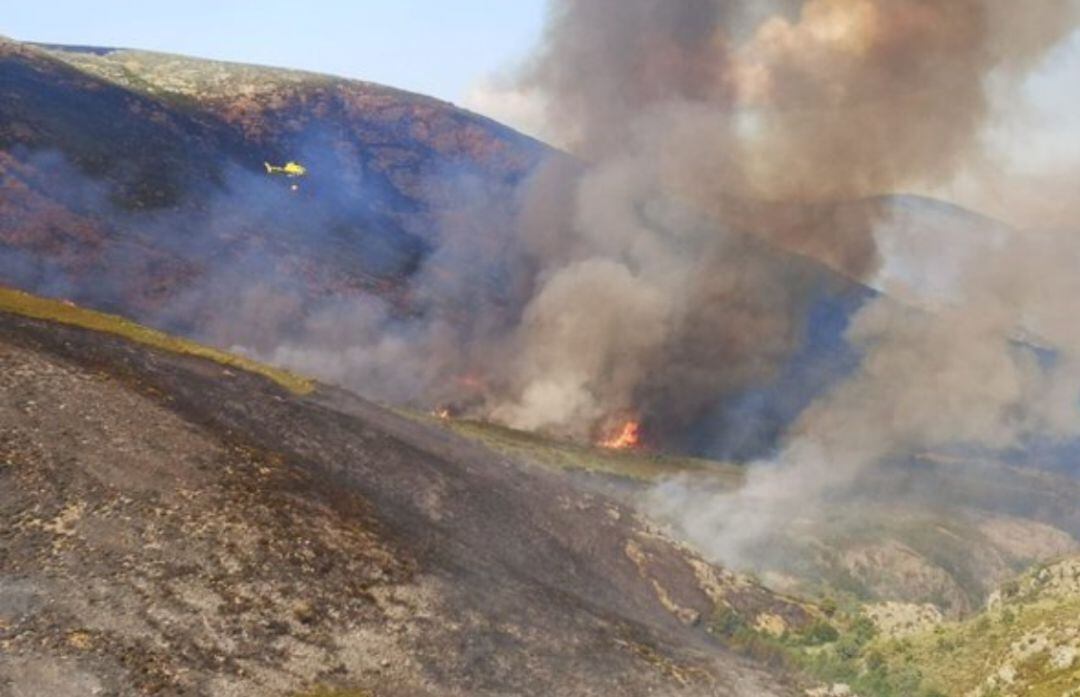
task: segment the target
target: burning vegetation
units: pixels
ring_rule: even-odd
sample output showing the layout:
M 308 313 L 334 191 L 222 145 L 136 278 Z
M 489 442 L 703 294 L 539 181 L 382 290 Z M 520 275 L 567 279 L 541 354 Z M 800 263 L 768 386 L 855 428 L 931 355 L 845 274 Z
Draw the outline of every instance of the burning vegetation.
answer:
M 598 441 L 597 445 L 602 448 L 613 450 L 625 450 L 638 449 L 643 447 L 640 422 L 635 419 L 630 419 L 623 422 Z

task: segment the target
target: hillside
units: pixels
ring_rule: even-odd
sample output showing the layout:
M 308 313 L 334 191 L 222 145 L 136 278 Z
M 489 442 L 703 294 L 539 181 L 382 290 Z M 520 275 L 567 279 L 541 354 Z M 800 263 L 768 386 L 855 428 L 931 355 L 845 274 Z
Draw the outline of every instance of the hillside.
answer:
M 18 694 L 174 694 L 363 695 L 608 694 L 613 684 L 624 694 L 802 695 L 784 684 L 853 684 L 862 697 L 906 695 L 1060 695 L 1078 687 L 1075 560 L 1040 565 L 989 597 L 989 610 L 950 623 L 937 608 L 896 601 L 935 573 L 947 578 L 965 565 L 1004 578 L 1029 555 L 1050 556 L 1067 538 L 1029 521 L 983 515 L 983 527 L 966 533 L 961 514 L 903 524 L 864 512 L 861 544 L 886 550 L 894 538 L 917 548 L 932 572 L 901 580 L 905 567 L 886 555 L 876 561 L 896 576 L 877 589 L 881 602 L 856 593 L 825 596 L 819 606 L 770 592 L 753 580 L 710 566 L 607 495 L 629 496 L 654 476 L 720 465 L 653 454 L 594 451 L 485 425 L 386 411 L 347 393 L 65 303 L 4 291 L 0 293 L 0 480 L 0 529 L 5 530 L 0 579 L 0 681 Z M 974 507 L 1008 491 L 960 477 Z M 821 534 L 808 548 L 843 558 L 844 543 Z M 1023 486 L 1051 498 L 1060 479 Z M 950 546 L 923 537 L 967 534 Z M 997 557 L 1008 560 L 998 572 L 977 566 Z M 739 486 L 738 469 L 728 470 L 729 486 Z
M 863 697 L 906 695 L 903 685 L 918 685 L 919 695 L 1014 694 L 1058 695 L 1077 687 L 1074 561 L 1043 565 L 992 595 L 989 611 L 950 624 L 937 609 L 894 601 L 912 588 L 901 583 L 877 589 L 884 602 L 842 594 L 815 606 L 767 591 L 755 581 L 710 566 L 614 501 L 657 475 L 719 465 L 643 453 L 603 453 L 478 424 L 391 413 L 336 388 L 318 385 L 74 306 L 5 290 L 0 296 L 0 359 L 3 363 L 0 409 L 0 516 L 5 537 L 0 578 L 0 678 L 19 694 L 79 695 L 98 689 L 124 694 L 321 694 L 364 695 L 605 694 L 616 684 L 621 694 L 801 695 L 783 684 L 852 683 Z M 1064 540 L 1030 522 L 997 517 L 952 550 L 973 549 L 946 564 L 940 542 L 921 549 L 945 573 L 1010 551 L 1016 566 L 1048 540 Z M 863 543 L 887 549 L 891 535 L 913 544 L 935 526 L 892 522 L 880 513 L 862 534 Z M 966 534 L 956 513 L 935 523 L 941 534 Z M 1001 493 L 984 485 L 983 502 Z M 879 569 L 903 572 L 886 558 Z M 833 537 L 831 555 L 845 548 Z M 864 616 L 878 628 L 867 634 Z
M 699 560 L 610 499 L 580 492 L 561 476 L 517 462 L 432 426 L 396 415 L 339 389 L 291 390 L 218 354 L 199 353 L 190 345 L 162 347 L 122 320 L 42 300 L 33 305 L 35 318 L 23 315 L 25 295 L 0 296 L 0 531 L 0 683 L 16 694 L 293 694 L 318 687 L 360 689 L 372 695 L 611 695 L 792 695 L 785 678 L 726 649 L 704 629 L 721 608 L 752 624 L 781 621 L 793 632 L 811 622 L 815 610 Z
M 961 694 L 1013 696 L 1062 697 L 1080 694 L 1080 559 L 1072 557 L 1038 566 L 1018 579 L 1002 585 L 992 599 L 988 609 L 962 623 L 933 626 L 900 639 L 881 642 L 879 650 L 889 666 L 907 663 L 920 666 L 925 682 L 945 694 Z
M 1080 485 L 1072 477 L 984 460 L 946 461 L 928 455 L 890 473 L 875 473 L 881 496 L 868 494 L 837 507 L 824 517 L 802 519 L 777 530 L 745 564 L 767 587 L 790 595 L 853 607 L 878 603 L 931 605 L 939 616 L 955 620 L 976 614 L 999 587 L 1035 564 L 1080 551 L 1080 515 L 1074 503 L 1080 496 Z M 696 477 L 700 486 L 732 492 L 744 485 L 748 470 L 740 464 L 667 454 L 646 448 L 615 451 L 560 441 L 487 423 L 405 411 L 406 417 L 444 428 L 516 460 L 568 475 L 577 487 L 625 502 L 628 507 L 642 509 L 656 485 L 671 477 Z
M 295 295 L 302 304 L 330 295 L 348 298 L 372 292 L 404 303 L 405 282 L 453 219 L 473 205 L 455 191 L 455 176 L 466 177 L 476 191 L 502 192 L 522 178 L 545 152 L 541 145 L 490 121 L 429 98 L 371 84 L 300 73 L 124 51 L 45 48 L 0 40 L 0 246 L 0 277 L 24 287 L 59 294 L 191 332 L 205 326 L 212 303 L 178 303 L 182 296 L 220 279 L 223 268 L 273 270 L 267 282 Z M 267 176 L 263 162 L 282 164 L 290 159 L 304 163 L 310 172 L 297 196 L 283 179 Z
M 437 100 L 369 83 L 299 72 L 119 49 L 33 45 L 2 40 L 0 57 L 0 281 L 32 292 L 68 299 L 223 348 L 239 347 L 272 358 L 284 344 L 286 359 L 328 343 L 352 346 L 335 326 L 348 325 L 367 342 L 398 328 L 392 339 L 416 345 L 416 335 L 453 326 L 450 355 L 478 338 L 519 325 L 541 269 L 535 240 L 522 239 L 518 218 L 528 202 L 524 185 L 556 163 L 556 188 L 575 176 L 575 161 L 496 123 Z M 876 261 L 867 231 L 884 225 L 899 242 L 913 229 L 945 230 L 959 220 L 975 226 L 978 216 L 912 196 L 805 205 L 726 200 L 718 204 L 733 235 L 773 240 L 775 247 L 754 243 L 730 253 L 761 256 L 761 272 L 791 278 L 792 300 L 807 317 L 773 348 L 783 364 L 751 388 L 718 387 L 715 394 L 677 414 L 649 404 L 655 439 L 666 450 L 714 458 L 752 459 L 770 451 L 784 427 L 815 397 L 858 362 L 843 337 L 849 316 L 875 293 L 847 275 Z M 453 383 L 474 366 L 449 364 L 423 389 L 396 384 L 378 396 L 424 409 L 476 397 Z M 332 361 L 298 360 L 323 379 L 374 389 Z M 805 246 L 824 229 L 858 243 L 845 253 Z M 303 163 L 309 173 L 299 182 L 266 174 L 264 164 L 292 161 Z M 416 358 L 420 374 L 444 357 L 426 354 Z M 768 289 L 747 300 L 748 307 L 775 301 Z M 672 386 L 649 386 L 659 394 Z
M 985 610 L 961 622 L 944 621 L 931 607 L 891 603 L 868 606 L 859 611 L 859 620 L 853 622 L 828 645 L 811 650 L 796 649 L 789 654 L 790 658 L 829 683 L 812 694 L 871 697 L 1016 697 L 1027 694 L 1036 697 L 1073 697 L 1080 692 L 1080 558 L 1069 557 L 1035 567 L 1025 574 L 1002 585 Z
M 362 81 L 123 49 L 32 45 L 0 39 L 0 537 L 0 694 L 122 694 L 419 695 L 795 695 L 808 683 L 852 683 L 861 696 L 1063 694 L 1074 689 L 1075 599 L 1067 581 L 1075 556 L 1080 535 L 1074 442 L 1026 443 L 1012 452 L 919 453 L 869 471 L 815 516 L 796 520 L 759 545 L 742 576 L 711 565 L 636 513 L 659 481 L 692 476 L 694 486 L 724 492 L 743 486 L 749 463 L 774 453 L 787 425 L 860 363 L 845 334 L 851 317 L 882 289 L 917 305 L 917 291 L 935 293 L 964 248 L 948 235 L 991 241 L 1001 224 L 929 198 L 893 196 L 809 204 L 724 199 L 711 211 L 685 210 L 666 198 L 644 212 L 724 235 L 711 261 L 730 272 L 672 340 L 681 371 L 658 365 L 637 388 L 645 446 L 618 452 L 492 424 L 476 406 L 497 384 L 506 351 L 470 350 L 521 325 L 546 271 L 540 257 L 566 229 L 524 233 L 520 218 L 532 206 L 562 207 L 557 193 L 530 199 L 534 182 L 571 190 L 582 163 L 500 125 L 441 101 Z M 775 304 L 791 305 L 791 324 L 758 334 L 709 314 L 712 304 L 752 323 Z M 725 342 L 748 350 L 754 380 L 727 380 Z M 264 163 L 306 166 L 303 178 L 270 174 Z M 926 247 L 940 251 L 929 265 L 910 263 Z

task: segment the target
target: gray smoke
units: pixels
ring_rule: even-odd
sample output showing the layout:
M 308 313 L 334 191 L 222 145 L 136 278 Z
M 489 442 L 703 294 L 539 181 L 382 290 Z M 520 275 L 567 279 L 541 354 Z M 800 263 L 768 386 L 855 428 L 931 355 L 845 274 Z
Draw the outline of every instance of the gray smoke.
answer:
M 962 446 L 984 453 L 1019 448 L 1032 439 L 1065 440 L 1080 435 L 1080 336 L 1071 317 L 1080 283 L 1072 270 L 1080 259 L 1080 239 L 1074 234 L 1023 233 L 973 259 L 959 285 L 959 295 L 940 307 L 913 309 L 884 298 L 869 303 L 855 316 L 847 338 L 865 352 L 859 370 L 807 410 L 786 437 L 786 443 L 776 458 L 750 466 L 746 486 L 736 492 L 718 492 L 706 482 L 687 479 L 667 481 L 649 495 L 646 505 L 658 516 L 669 520 L 710 553 L 729 562 L 752 564 L 759 559 L 761 541 L 796 521 L 820 517 L 823 502 L 843 497 L 850 502 L 857 480 L 875 467 L 913 455 Z
M 863 196 L 937 186 L 962 172 L 985 171 L 982 131 L 1008 108 L 1008 95 L 1054 46 L 1077 27 L 1077 4 L 1064 0 L 1024 6 L 1003 0 L 815 0 L 779 4 L 766 14 L 755 4 L 703 0 L 564 0 L 554 3 L 544 47 L 527 67 L 514 93 L 531 92 L 547 105 L 550 128 L 589 163 L 559 206 L 538 209 L 526 229 L 542 231 L 544 255 L 537 285 L 516 338 L 519 343 L 492 416 L 516 426 L 583 433 L 606 415 L 638 412 L 658 430 L 690 422 L 716 395 L 769 380 L 801 336 L 811 284 L 795 259 L 806 256 L 854 280 L 869 280 L 882 263 L 874 233 L 886 224 L 884 209 L 856 201 Z M 988 450 L 1015 447 L 1032 438 L 1065 438 L 1076 434 L 1079 354 L 1069 315 L 1077 248 L 1072 235 L 1021 232 L 972 256 L 953 284 L 960 290 L 936 306 L 910 307 L 885 297 L 867 304 L 853 320 L 847 338 L 864 356 L 856 372 L 806 410 L 786 435 L 778 456 L 750 468 L 746 487 L 734 494 L 718 493 L 698 478 L 667 483 L 654 492 L 648 505 L 722 560 L 740 560 L 763 539 L 892 458 L 963 443 Z
M 546 106 L 549 127 L 583 159 L 551 158 L 516 192 L 461 191 L 475 205 L 440 223 L 443 245 L 416 278 L 411 291 L 440 311 L 404 319 L 377 300 L 334 306 L 306 318 L 291 340 L 254 344 L 258 355 L 346 383 L 380 398 L 430 405 L 452 401 L 468 413 L 526 429 L 587 439 L 617 419 L 638 416 L 656 441 L 676 441 L 724 396 L 772 380 L 804 338 L 807 307 L 822 293 L 842 294 L 850 281 L 870 280 L 882 264 L 875 233 L 891 216 L 888 207 L 863 196 L 932 185 L 980 163 L 982 128 L 996 117 L 1003 97 L 1076 22 L 1076 3 L 1054 0 L 1033 9 L 1000 0 L 927 1 L 811 0 L 804 2 L 746 3 L 711 0 L 554 1 L 543 45 L 521 72 L 513 90 L 538 95 Z M 510 301 L 498 301 L 476 281 L 489 273 L 477 263 L 499 257 Z M 490 249 L 497 238 L 513 240 L 510 249 Z
M 1062 0 L 1022 9 L 1010 2 L 975 0 L 954 3 L 836 0 L 778 3 L 765 13 L 761 4 L 704 0 L 562 1 L 553 4 L 544 46 L 524 70 L 515 92 L 532 91 L 547 104 L 550 126 L 589 163 L 555 205 L 526 207 L 521 231 L 540 235 L 538 287 L 525 311 L 512 364 L 491 416 L 515 426 L 585 433 L 605 414 L 639 412 L 655 421 L 686 425 L 719 395 L 769 379 L 799 340 L 812 281 L 786 253 L 818 260 L 851 279 L 868 279 L 881 264 L 874 235 L 885 209 L 853 199 L 946 180 L 979 157 L 981 127 L 993 116 L 993 91 L 1011 85 L 1074 25 L 1076 4 Z

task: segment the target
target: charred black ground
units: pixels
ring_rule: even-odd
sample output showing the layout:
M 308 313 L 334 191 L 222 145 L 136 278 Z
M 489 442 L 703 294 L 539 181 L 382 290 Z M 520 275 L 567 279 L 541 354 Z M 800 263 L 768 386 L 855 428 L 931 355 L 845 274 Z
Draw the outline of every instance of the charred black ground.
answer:
M 786 681 L 728 653 L 702 630 L 718 606 L 731 606 L 751 619 L 762 613 L 787 617 L 794 628 L 809 620 L 806 609 L 712 567 L 640 523 L 631 512 L 601 497 L 581 494 L 561 477 L 521 466 L 440 429 L 395 415 L 341 390 L 325 388 L 300 398 L 261 378 L 217 365 L 131 345 L 119 338 L 0 313 L 0 359 L 4 364 L 0 418 L 3 537 L 0 568 L 0 683 L 19 694 L 188 694 L 286 694 L 317 683 L 368 688 L 376 695 L 590 694 L 787 695 Z

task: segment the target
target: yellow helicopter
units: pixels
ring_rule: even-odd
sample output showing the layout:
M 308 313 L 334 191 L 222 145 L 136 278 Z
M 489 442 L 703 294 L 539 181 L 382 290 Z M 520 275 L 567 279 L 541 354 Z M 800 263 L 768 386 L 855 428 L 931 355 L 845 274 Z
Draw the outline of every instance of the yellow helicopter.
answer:
M 278 166 L 272 165 L 267 162 L 263 162 L 268 174 L 279 174 L 291 178 L 304 177 L 307 173 L 307 168 L 297 162 L 291 161 L 282 166 Z
M 267 174 L 272 175 L 281 175 L 291 179 L 295 179 L 306 176 L 307 172 L 307 168 L 300 164 L 294 161 L 290 161 L 282 166 L 278 166 L 272 165 L 268 162 L 264 162 Z M 299 191 L 299 185 L 294 182 L 290 184 L 289 189 L 293 192 Z

